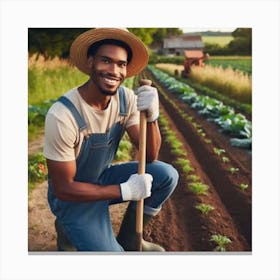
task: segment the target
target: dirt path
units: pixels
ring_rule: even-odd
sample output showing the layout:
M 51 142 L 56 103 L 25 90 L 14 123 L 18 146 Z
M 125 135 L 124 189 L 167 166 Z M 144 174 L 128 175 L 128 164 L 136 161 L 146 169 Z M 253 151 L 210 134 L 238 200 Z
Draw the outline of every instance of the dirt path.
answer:
M 56 251 L 56 234 L 54 224 L 55 217 L 50 210 L 47 200 L 47 180 L 37 186 L 32 192 L 29 196 L 28 211 L 28 251 Z M 110 214 L 112 218 L 112 223 L 115 234 L 117 234 L 119 230 L 120 225 L 128 203 L 124 203 L 119 205 L 112 205 L 110 208 Z M 41 152 L 43 147 L 44 135 L 40 134 L 33 142 L 29 143 L 28 150 L 29 155 L 34 153 Z
M 55 216 L 51 212 L 48 205 L 47 198 L 47 180 L 34 189 L 29 199 L 28 214 L 28 247 L 29 251 L 56 251 L 56 235 L 54 225 Z M 123 215 L 128 204 L 125 203 L 120 205 L 114 205 L 110 207 L 110 212 L 112 219 L 113 228 L 116 234 L 119 229 Z
M 41 151 L 43 147 L 44 137 L 43 130 L 37 137 L 36 135 L 36 139 L 28 143 L 28 155 L 30 155 L 34 153 L 39 152 Z
M 28 213 L 28 247 L 29 251 L 56 251 L 56 238 L 54 226 L 54 215 L 50 212 L 47 201 L 47 180 L 41 184 L 35 189 L 34 189 L 29 198 Z

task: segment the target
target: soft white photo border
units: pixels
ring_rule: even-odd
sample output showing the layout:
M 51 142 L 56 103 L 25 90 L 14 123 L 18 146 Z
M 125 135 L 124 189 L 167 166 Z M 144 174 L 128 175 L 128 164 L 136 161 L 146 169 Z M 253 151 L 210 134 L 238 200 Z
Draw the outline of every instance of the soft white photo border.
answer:
M 217 280 L 236 279 L 272 280 L 280 279 L 279 258 L 279 186 L 279 75 L 279 2 L 275 0 L 252 1 L 248 0 L 222 1 L 105 1 L 24 1 L 2 0 L 0 8 L 1 14 L 1 48 L 1 77 L 0 118 L 1 124 L 0 223 L 0 279 L 37 279 L 122 279 L 174 279 L 210 279 Z M 28 91 L 27 78 L 27 59 L 28 27 L 95 27 L 99 26 L 141 27 L 197 27 L 206 28 L 249 27 L 253 29 L 253 202 L 253 243 L 252 254 L 247 255 L 233 254 L 222 254 L 148 255 L 47 255 L 28 255 L 27 146 L 27 95 Z

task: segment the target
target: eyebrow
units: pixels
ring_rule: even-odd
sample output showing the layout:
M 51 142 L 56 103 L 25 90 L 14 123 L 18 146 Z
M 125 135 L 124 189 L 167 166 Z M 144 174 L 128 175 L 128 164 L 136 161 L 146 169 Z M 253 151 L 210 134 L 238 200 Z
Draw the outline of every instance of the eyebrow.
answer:
M 100 56 L 101 58 L 105 58 L 109 60 L 113 61 L 115 60 L 110 57 L 101 55 Z M 126 60 L 119 60 L 114 62 L 121 63 L 128 63 L 128 61 Z

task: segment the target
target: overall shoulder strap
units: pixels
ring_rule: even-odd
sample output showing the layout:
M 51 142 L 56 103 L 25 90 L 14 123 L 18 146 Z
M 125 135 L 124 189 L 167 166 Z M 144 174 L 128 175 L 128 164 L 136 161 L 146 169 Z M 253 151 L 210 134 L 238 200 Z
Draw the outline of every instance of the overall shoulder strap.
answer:
M 118 91 L 120 104 L 120 110 L 119 114 L 122 116 L 126 116 L 127 114 L 127 104 L 126 100 L 125 91 L 124 87 L 120 86 L 122 87 L 119 87 Z
M 75 106 L 67 97 L 63 96 L 62 96 L 56 101 L 58 101 L 65 105 L 71 112 L 76 121 L 80 131 L 86 130 L 87 126 L 84 120 L 78 111 Z

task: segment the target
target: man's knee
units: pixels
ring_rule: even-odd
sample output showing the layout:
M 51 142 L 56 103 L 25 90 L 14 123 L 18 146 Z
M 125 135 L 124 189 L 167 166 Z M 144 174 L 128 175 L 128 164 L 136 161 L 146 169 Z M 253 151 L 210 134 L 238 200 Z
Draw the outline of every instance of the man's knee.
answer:
M 166 178 L 166 180 L 170 183 L 168 184 L 172 191 L 173 191 L 177 185 L 179 177 L 178 171 L 171 165 L 166 163 L 165 162 L 165 166 L 164 170 Z
M 161 185 L 164 185 L 169 188 L 170 188 L 171 193 L 174 190 L 177 185 L 179 177 L 179 175 L 176 169 L 171 165 L 167 163 L 161 161 L 157 161 L 153 163 L 151 163 L 155 165 L 155 170 L 154 168 L 155 175 L 154 173 L 155 178 L 159 180 Z

